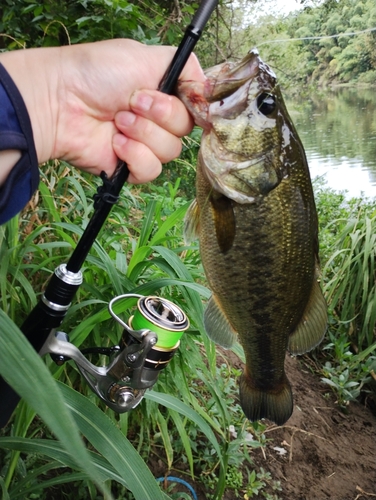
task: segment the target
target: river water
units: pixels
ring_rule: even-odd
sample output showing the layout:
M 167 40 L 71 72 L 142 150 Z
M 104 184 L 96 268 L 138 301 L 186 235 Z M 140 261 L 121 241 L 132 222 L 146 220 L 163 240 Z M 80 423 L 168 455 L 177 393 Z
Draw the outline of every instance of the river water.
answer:
M 308 98 L 295 98 L 291 100 L 286 99 L 286 104 L 303 144 L 305 149 L 312 178 L 322 177 L 327 181 L 327 185 L 337 191 L 347 191 L 347 197 L 376 197 L 376 89 L 339 88 Z

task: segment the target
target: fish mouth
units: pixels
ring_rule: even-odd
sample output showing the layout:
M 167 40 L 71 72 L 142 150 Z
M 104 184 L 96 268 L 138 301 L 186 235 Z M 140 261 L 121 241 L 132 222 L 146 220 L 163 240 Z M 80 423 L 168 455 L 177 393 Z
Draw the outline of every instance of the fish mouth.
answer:
M 258 51 L 254 48 L 239 62 L 235 62 L 223 63 L 206 71 L 205 74 L 208 79 L 205 85 L 204 92 L 204 98 L 210 103 L 223 99 L 230 96 L 246 83 L 251 81 L 259 74 L 261 61 Z

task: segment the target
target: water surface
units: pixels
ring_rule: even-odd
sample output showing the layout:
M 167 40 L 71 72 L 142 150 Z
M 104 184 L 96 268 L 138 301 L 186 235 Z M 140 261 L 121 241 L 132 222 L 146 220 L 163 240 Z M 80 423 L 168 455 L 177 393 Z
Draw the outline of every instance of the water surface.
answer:
M 359 89 L 339 88 L 319 95 L 313 95 L 309 99 L 297 98 L 290 100 L 286 99 L 287 106 L 305 148 L 312 178 L 319 176 L 324 177 L 331 188 L 340 191 L 344 190 L 348 191 L 348 197 L 376 197 L 376 89 Z

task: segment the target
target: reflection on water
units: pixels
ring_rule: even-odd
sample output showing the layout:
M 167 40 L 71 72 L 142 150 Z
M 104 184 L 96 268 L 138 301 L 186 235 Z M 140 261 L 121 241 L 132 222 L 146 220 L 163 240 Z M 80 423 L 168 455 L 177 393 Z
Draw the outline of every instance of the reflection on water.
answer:
M 309 99 L 296 99 L 292 101 L 286 100 L 287 106 L 305 148 L 312 177 L 323 176 L 327 181 L 329 186 L 337 190 L 347 190 L 350 197 L 364 195 L 368 197 L 376 197 L 376 93 L 374 89 L 356 89 L 340 88 L 319 96 L 313 96 Z

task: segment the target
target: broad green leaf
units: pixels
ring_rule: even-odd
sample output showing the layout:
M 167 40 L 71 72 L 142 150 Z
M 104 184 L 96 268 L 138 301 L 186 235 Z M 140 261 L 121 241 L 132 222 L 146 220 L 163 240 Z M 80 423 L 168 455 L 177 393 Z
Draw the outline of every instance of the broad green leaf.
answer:
M 59 383 L 60 388 L 65 400 L 73 415 L 79 428 L 84 435 L 99 453 L 103 455 L 118 473 L 121 477 L 126 478 L 129 488 L 137 500 L 154 500 L 163 499 L 163 495 L 153 476 L 143 460 L 127 439 L 106 415 L 96 406 L 84 396 L 64 385 Z
M 92 481 L 98 483 L 98 476 L 89 455 L 82 442 L 79 434 L 78 428 L 97 450 L 104 455 L 122 477 L 126 478 L 130 489 L 138 500 L 153 500 L 162 499 L 163 495 L 146 465 L 130 443 L 113 424 L 109 418 L 86 398 L 61 383 L 56 383 L 39 356 L 31 347 L 23 335 L 4 313 L 0 310 L 0 329 L 3 333 L 0 337 L 0 373 L 25 399 L 40 415 L 59 439 L 75 463 L 77 468 L 84 471 Z M 32 379 L 29 373 L 33 373 Z
M 152 294 L 164 287 L 171 286 L 177 286 L 186 288 L 190 289 L 199 294 L 205 298 L 210 298 L 211 292 L 205 286 L 189 281 L 185 281 L 176 279 L 166 278 L 161 278 L 143 284 L 134 289 L 132 293 L 137 293 L 143 295 L 147 295 Z
M 127 274 L 130 280 L 133 281 L 138 277 L 137 269 L 137 265 L 141 264 L 149 257 L 152 252 L 152 248 L 149 246 L 137 246 L 130 260 L 128 265 Z
M 0 373 L 4 378 L 29 404 L 41 417 L 50 428 L 73 458 L 78 467 L 86 473 L 103 490 L 103 485 L 98 484 L 98 479 L 88 453 L 83 443 L 71 413 L 68 409 L 58 386 L 40 357 L 36 353 L 17 326 L 0 309 Z
M 231 348 L 232 351 L 241 359 L 244 364 L 245 362 L 245 356 L 243 347 L 237 341 Z
M 47 457 L 54 460 L 52 467 L 58 461 L 59 467 L 64 466 L 69 467 L 73 469 L 77 469 L 77 464 L 68 451 L 64 449 L 61 443 L 57 441 L 44 439 L 35 439 L 16 437 L 4 437 L 0 439 L 0 448 L 20 451 L 26 453 L 36 454 Z M 108 480 L 113 480 L 122 484 L 126 487 L 128 487 L 127 479 L 121 477 L 109 463 L 105 458 L 93 452 L 89 452 L 90 457 L 96 473 L 97 478 L 100 482 L 104 482 Z M 22 489 L 33 476 L 28 475 L 24 480 L 17 484 L 17 490 Z M 51 463 L 44 467 L 51 468 Z

